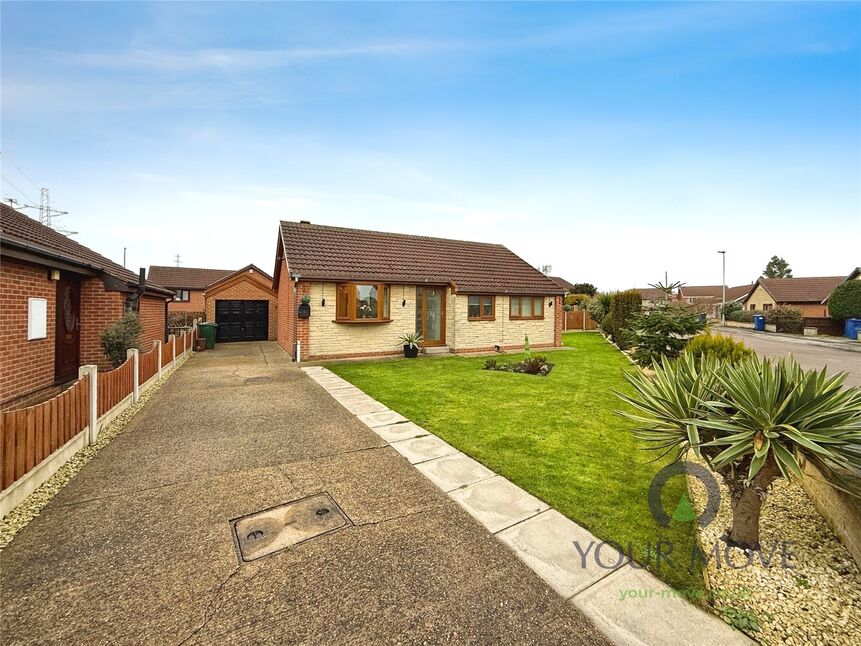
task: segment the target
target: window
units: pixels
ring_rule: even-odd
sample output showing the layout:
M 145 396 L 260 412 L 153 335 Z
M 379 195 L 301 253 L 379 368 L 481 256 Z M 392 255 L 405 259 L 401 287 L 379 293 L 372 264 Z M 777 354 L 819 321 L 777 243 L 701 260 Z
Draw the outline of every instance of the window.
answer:
M 756 309 L 756 305 L 752 303 L 751 303 L 749 307 L 750 312 L 751 311 L 755 311 Z
M 389 286 L 381 284 L 364 284 L 351 283 L 338 285 L 336 299 L 336 321 L 387 321 L 390 317 L 390 307 Z
M 773 305 L 771 304 L 764 304 L 763 307 L 763 311 L 767 311 L 772 309 Z
M 190 294 L 189 290 L 179 289 L 174 290 L 174 294 L 173 301 L 184 302 L 188 302 L 190 299 Z
M 510 299 L 510 310 L 509 319 L 544 319 L 543 303 L 544 297 L 540 296 L 512 296 Z
M 495 296 L 490 296 L 470 295 L 468 298 L 468 320 L 495 320 Z

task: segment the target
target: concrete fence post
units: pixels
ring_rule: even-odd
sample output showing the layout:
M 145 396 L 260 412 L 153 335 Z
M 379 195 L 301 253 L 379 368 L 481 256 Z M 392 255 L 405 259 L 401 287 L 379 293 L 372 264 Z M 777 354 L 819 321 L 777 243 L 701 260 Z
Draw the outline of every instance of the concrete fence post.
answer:
M 162 341 L 156 340 L 154 342 L 154 346 L 157 352 L 157 373 L 159 378 L 161 378 L 163 369 L 162 362 Z
M 168 338 L 168 343 L 171 344 L 172 352 L 172 365 L 175 365 L 176 359 L 176 336 L 172 333 Z
M 140 370 L 139 351 L 137 348 L 127 349 L 127 357 L 133 359 L 133 403 L 137 403 L 140 398 Z
M 83 377 L 85 374 L 89 376 L 89 384 L 88 382 L 89 393 L 88 402 L 89 400 L 88 423 L 89 428 L 88 439 L 88 444 L 91 445 L 95 444 L 98 438 L 98 369 L 96 365 L 84 365 L 79 367 L 79 377 Z

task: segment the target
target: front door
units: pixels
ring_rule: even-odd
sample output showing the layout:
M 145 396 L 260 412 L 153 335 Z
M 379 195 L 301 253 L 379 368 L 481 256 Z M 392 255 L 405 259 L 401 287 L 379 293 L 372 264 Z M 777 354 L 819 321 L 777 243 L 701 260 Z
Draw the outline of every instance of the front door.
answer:
M 445 288 L 439 287 L 417 287 L 416 314 L 416 331 L 424 337 L 423 346 L 440 346 L 445 345 L 445 311 L 446 305 Z
M 56 286 L 56 302 L 55 317 L 56 321 L 55 350 L 55 380 L 59 383 L 65 382 L 77 377 L 80 360 L 80 305 L 81 285 L 80 281 L 63 272 Z

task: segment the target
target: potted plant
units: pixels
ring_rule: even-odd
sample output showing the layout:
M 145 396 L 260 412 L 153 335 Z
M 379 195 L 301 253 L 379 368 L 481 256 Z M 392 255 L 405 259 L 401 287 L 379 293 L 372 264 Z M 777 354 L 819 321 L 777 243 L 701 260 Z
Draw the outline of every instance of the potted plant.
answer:
M 417 332 L 411 332 L 400 335 L 399 340 L 402 345 L 403 343 L 404 356 L 407 358 L 415 358 L 418 356 L 419 346 L 424 340 L 422 335 Z
M 301 302 L 298 308 L 298 318 L 306 319 L 310 317 L 310 295 L 302 295 Z

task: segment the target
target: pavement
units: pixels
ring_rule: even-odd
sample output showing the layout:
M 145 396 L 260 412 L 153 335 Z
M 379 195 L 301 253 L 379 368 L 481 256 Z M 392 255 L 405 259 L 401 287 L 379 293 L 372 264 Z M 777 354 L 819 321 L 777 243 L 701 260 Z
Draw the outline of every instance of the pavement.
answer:
M 820 369 L 827 367 L 829 373 L 842 372 L 848 373 L 845 384 L 851 386 L 861 386 L 861 354 L 847 346 L 853 342 L 834 342 L 799 336 L 793 337 L 753 331 L 740 328 L 716 327 L 715 331 L 742 341 L 749 347 L 762 356 L 773 358 L 779 358 L 785 356 L 793 356 L 802 367 Z M 860 349 L 861 342 L 855 342 Z
M 226 344 L 193 357 L 166 382 L 128 426 L 83 469 L 3 551 L 0 630 L 3 643 L 305 643 L 457 643 L 605 644 L 605 639 L 573 604 L 567 603 L 505 545 L 355 415 L 385 413 L 357 396 L 350 412 L 292 364 L 276 344 Z M 249 562 L 240 558 L 231 520 L 326 491 L 349 521 L 333 531 Z M 435 452 L 434 446 L 415 446 L 413 457 Z

